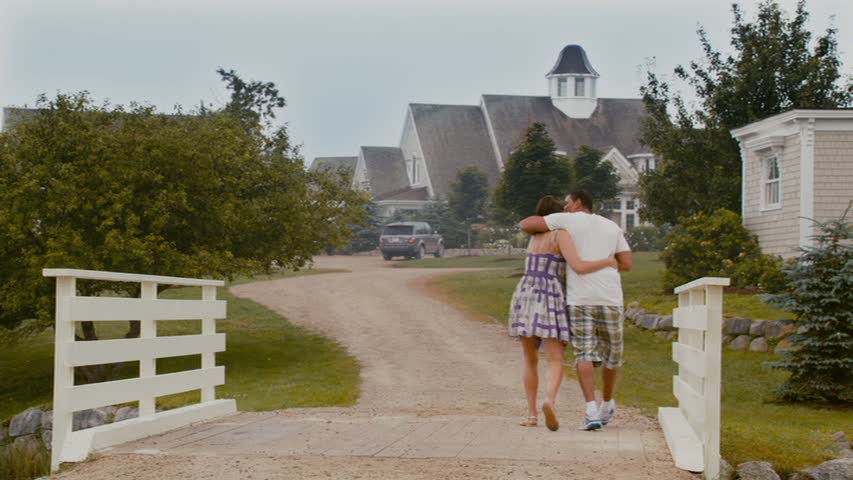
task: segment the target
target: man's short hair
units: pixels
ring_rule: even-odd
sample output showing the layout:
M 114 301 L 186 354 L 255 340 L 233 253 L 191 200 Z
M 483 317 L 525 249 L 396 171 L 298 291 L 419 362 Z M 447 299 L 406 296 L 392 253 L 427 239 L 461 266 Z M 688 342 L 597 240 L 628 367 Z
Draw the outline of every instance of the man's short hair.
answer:
M 584 207 L 590 210 L 592 210 L 593 201 L 591 195 L 587 192 L 583 190 L 577 190 L 569 193 L 568 197 L 573 201 L 577 201 L 579 200 Z

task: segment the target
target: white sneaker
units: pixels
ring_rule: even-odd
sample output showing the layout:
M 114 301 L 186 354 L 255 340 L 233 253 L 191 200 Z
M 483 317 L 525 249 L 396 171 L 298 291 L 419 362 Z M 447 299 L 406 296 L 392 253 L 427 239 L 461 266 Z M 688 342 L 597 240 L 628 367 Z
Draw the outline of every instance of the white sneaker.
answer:
M 615 416 L 616 412 L 616 407 L 615 402 L 611 406 L 603 405 L 599 410 L 599 419 L 602 425 L 602 426 L 606 426 Z
M 585 431 L 591 431 L 596 430 L 602 428 L 603 425 L 600 419 L 596 416 L 592 416 L 586 415 L 582 424 L 579 429 Z

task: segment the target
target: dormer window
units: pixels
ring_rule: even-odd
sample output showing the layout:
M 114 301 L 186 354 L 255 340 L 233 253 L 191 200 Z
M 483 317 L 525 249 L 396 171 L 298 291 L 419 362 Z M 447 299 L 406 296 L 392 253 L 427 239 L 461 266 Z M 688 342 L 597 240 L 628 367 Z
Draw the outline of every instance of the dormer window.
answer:
M 584 78 L 582 77 L 577 77 L 579 78 L 575 78 L 575 90 L 574 95 L 577 97 L 581 97 L 585 96 L 585 85 Z

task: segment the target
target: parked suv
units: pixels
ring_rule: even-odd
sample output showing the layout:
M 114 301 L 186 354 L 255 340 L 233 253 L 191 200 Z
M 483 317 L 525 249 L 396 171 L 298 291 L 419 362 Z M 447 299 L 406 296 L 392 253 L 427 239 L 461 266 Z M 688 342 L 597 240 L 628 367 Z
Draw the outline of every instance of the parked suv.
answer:
M 439 233 L 434 233 L 430 225 L 424 222 L 401 222 L 389 224 L 384 226 L 381 234 L 379 247 L 385 260 L 390 260 L 396 256 L 419 259 L 429 254 L 439 257 L 443 256 L 444 248 L 443 239 Z

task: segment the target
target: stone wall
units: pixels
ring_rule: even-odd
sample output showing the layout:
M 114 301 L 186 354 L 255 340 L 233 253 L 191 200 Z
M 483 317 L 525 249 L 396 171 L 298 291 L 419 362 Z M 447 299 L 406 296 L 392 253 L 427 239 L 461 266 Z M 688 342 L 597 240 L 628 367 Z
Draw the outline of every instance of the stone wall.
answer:
M 788 319 L 774 320 L 752 319 L 739 317 L 723 319 L 723 346 L 731 350 L 746 350 L 764 352 L 772 350 L 776 353 L 781 353 L 792 350 L 793 345 L 785 338 L 797 332 L 794 322 Z M 675 338 L 677 329 L 673 326 L 672 315 L 661 315 L 648 313 L 643 309 L 632 303 L 625 311 L 626 321 L 638 328 L 654 331 L 655 335 L 669 340 Z
M 0 448 L 38 449 L 43 448 L 50 449 L 52 436 L 52 411 L 35 408 L 30 408 L 13 417 L 10 421 L 0 424 Z M 110 406 L 102 408 L 86 410 L 74 413 L 72 430 L 76 431 L 137 417 L 139 412 L 137 408 L 127 406 L 119 408 Z

